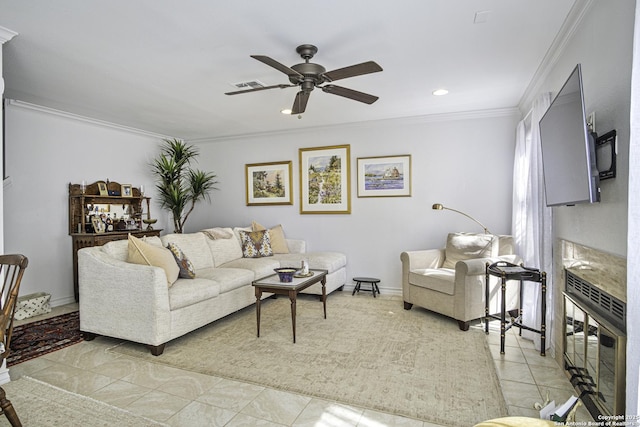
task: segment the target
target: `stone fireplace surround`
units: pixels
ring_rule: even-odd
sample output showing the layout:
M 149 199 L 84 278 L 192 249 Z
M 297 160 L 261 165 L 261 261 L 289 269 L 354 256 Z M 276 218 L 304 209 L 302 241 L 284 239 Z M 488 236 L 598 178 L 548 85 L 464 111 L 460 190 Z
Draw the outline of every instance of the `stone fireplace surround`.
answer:
M 554 275 L 553 279 L 554 329 L 553 342 L 555 351 L 554 356 L 560 366 L 564 366 L 563 354 L 564 338 L 563 324 L 564 320 L 564 306 L 563 291 L 565 291 L 565 269 L 569 270 L 572 274 L 582 279 L 626 304 L 627 274 L 627 262 L 626 258 L 563 239 L 557 239 L 554 246 Z

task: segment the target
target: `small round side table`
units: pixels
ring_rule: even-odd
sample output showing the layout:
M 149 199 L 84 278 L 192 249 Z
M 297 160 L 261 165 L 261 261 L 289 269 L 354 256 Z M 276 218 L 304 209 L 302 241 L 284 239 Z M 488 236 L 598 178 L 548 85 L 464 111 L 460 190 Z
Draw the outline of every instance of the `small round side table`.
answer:
M 381 293 L 377 284 L 381 281 L 377 278 L 363 277 L 354 277 L 352 280 L 356 282 L 352 295 L 360 291 L 363 283 L 371 285 L 371 289 L 362 289 L 364 291 L 371 291 L 375 299 L 376 295 L 376 291 L 379 295 Z

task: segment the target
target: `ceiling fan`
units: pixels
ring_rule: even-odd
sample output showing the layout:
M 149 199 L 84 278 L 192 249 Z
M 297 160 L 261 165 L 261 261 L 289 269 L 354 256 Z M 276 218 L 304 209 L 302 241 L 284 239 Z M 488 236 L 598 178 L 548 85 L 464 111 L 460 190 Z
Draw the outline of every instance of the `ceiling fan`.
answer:
M 297 52 L 306 62 L 288 67 L 267 56 L 259 55 L 250 55 L 251 57 L 268 65 L 287 75 L 291 84 L 281 84 L 231 92 L 227 92 L 226 95 L 234 95 L 276 88 L 285 88 L 299 86 L 300 90 L 294 99 L 291 115 L 304 113 L 311 92 L 316 88 L 328 93 L 340 96 L 368 104 L 374 103 L 379 97 L 351 89 L 327 83 L 342 79 L 377 72 L 384 71 L 374 60 L 326 72 L 323 66 L 308 61 L 319 51 L 315 45 L 303 44 L 296 48 Z

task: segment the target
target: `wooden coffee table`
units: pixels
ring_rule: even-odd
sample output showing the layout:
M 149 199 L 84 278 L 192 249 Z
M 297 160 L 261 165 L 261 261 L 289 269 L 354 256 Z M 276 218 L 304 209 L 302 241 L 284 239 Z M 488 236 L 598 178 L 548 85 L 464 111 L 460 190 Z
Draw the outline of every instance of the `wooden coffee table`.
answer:
M 293 343 L 296 343 L 296 302 L 298 293 L 316 283 L 321 282 L 322 286 L 322 300 L 325 320 L 326 318 L 326 276 L 329 270 L 313 269 L 309 269 L 314 274 L 309 277 L 300 278 L 294 277 L 292 282 L 280 282 L 278 274 L 273 274 L 251 282 L 255 289 L 256 301 L 257 331 L 257 337 L 260 337 L 260 328 L 261 298 L 263 292 L 283 295 L 287 295 L 291 302 L 291 312 L 293 336 Z

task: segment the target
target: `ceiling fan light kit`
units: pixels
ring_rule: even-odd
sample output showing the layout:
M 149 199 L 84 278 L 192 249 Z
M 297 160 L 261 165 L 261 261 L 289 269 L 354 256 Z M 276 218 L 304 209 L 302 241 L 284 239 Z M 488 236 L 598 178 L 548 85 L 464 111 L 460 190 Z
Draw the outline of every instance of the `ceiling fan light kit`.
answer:
M 309 62 L 318 51 L 316 45 L 304 44 L 297 47 L 296 52 L 306 61 L 289 67 L 267 56 L 261 55 L 250 55 L 251 57 L 272 67 L 288 76 L 290 84 L 281 84 L 224 93 L 228 95 L 234 95 L 277 88 L 299 87 L 300 89 L 295 98 L 290 115 L 298 115 L 304 113 L 311 93 L 316 87 L 327 93 L 340 96 L 367 104 L 371 104 L 378 100 L 376 96 L 328 83 L 346 78 L 384 71 L 374 60 L 326 72 L 325 67 L 319 64 Z

